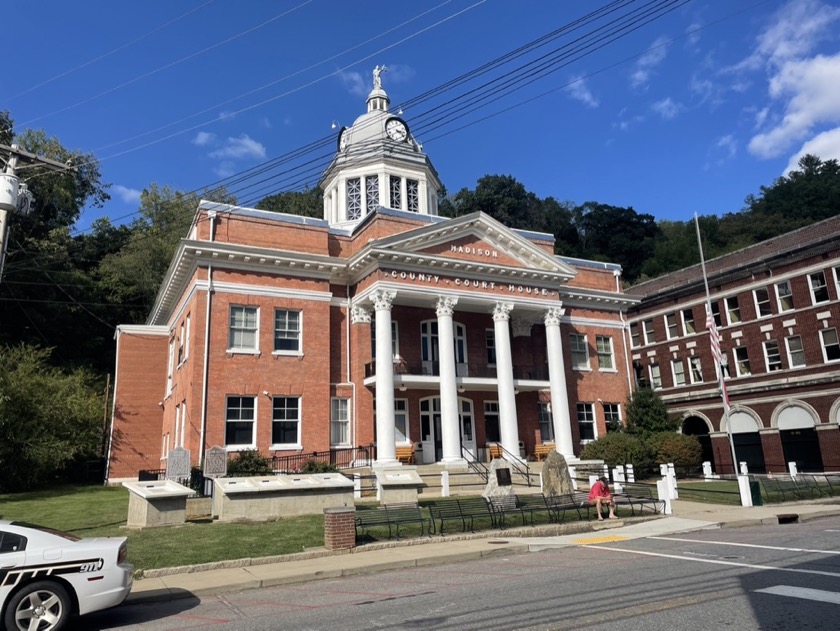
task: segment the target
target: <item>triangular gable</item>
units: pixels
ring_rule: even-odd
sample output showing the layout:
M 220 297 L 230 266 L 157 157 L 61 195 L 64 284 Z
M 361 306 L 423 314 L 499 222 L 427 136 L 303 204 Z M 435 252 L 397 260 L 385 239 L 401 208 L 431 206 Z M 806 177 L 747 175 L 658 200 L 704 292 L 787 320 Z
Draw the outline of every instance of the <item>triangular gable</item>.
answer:
M 468 261 L 481 265 L 538 270 L 571 278 L 577 274 L 575 269 L 542 249 L 529 240 L 482 212 L 478 212 L 432 225 L 419 228 L 371 242 L 369 246 L 378 252 L 391 252 L 405 254 L 425 255 L 440 260 L 450 260 L 461 263 Z

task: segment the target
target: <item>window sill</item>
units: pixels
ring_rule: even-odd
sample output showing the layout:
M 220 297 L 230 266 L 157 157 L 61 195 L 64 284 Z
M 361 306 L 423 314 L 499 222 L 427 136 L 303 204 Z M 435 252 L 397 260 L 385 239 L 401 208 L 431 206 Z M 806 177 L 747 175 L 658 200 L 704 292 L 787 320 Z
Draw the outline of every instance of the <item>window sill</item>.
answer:
M 602 368 L 598 371 L 602 373 L 614 374 L 618 374 L 618 370 L 613 368 L 610 369 Z
M 232 349 L 228 348 L 226 352 L 228 356 L 235 355 L 247 355 L 260 356 L 261 352 L 256 349 Z
M 238 452 L 252 450 L 256 450 L 256 444 L 252 444 L 248 445 L 226 445 L 224 449 L 228 452 Z
M 303 357 L 304 353 L 301 351 L 273 351 L 271 356 L 278 357 L 284 356 L 291 357 Z
M 293 444 L 272 444 L 269 448 L 270 451 L 302 451 L 302 445 L 298 443 Z

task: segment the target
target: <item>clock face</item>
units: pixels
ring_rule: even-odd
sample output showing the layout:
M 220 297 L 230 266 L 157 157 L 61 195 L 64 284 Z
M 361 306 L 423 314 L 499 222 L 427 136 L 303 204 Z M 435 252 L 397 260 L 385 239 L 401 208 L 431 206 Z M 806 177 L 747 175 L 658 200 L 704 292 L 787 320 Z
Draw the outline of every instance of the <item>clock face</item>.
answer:
M 385 127 L 387 135 L 393 140 L 400 142 L 406 140 L 408 133 L 406 125 L 401 119 L 393 118 L 388 120 Z
M 342 128 L 338 136 L 338 147 L 339 151 L 344 151 L 347 145 L 347 128 Z

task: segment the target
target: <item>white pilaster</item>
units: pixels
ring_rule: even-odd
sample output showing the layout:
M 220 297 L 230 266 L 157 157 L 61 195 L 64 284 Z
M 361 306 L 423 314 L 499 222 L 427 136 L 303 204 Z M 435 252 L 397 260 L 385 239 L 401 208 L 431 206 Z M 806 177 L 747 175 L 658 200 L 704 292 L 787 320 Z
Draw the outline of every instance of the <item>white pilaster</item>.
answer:
M 391 309 L 396 292 L 378 291 L 371 297 L 375 307 L 376 383 L 376 431 L 377 457 L 375 466 L 399 466 L 396 454 L 394 412 L 394 382 L 391 331 Z
M 493 312 L 496 358 L 496 366 L 499 410 L 500 430 L 502 447 L 507 451 L 506 457 L 510 459 L 512 453 L 514 458 L 519 459 L 519 439 L 514 384 L 509 322 L 510 318 L 509 313 L 513 308 L 513 304 L 500 302 L 495 304 Z
M 574 454 L 564 361 L 560 330 L 560 320 L 564 312 L 563 308 L 549 308 L 544 317 L 546 332 L 552 417 L 557 451 L 568 460 L 575 458 Z
M 436 313 L 438 321 L 438 340 L 440 356 L 440 383 L 442 448 L 443 454 L 441 462 L 447 465 L 465 465 L 466 463 L 461 454 L 461 432 L 458 405 L 455 358 L 453 314 L 458 298 L 451 298 L 439 297 L 436 306 Z

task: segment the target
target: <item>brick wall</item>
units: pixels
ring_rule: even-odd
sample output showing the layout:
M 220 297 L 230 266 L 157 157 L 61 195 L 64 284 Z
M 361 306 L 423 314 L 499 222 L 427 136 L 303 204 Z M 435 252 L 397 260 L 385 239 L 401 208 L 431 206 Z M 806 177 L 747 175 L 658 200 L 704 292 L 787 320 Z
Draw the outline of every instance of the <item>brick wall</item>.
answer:
M 356 547 L 355 527 L 355 507 L 338 507 L 324 509 L 324 543 L 327 550 L 338 550 L 351 549 Z

